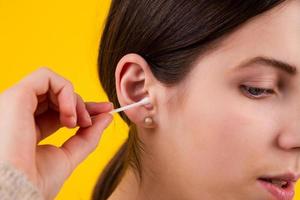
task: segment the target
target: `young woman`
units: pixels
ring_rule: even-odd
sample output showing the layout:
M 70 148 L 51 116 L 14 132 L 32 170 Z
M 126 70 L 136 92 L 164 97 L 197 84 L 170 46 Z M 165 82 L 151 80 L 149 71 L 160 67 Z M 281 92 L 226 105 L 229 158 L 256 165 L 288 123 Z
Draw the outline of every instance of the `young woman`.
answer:
M 151 99 L 151 104 L 134 108 L 123 112 L 121 116 L 130 127 L 128 138 L 102 174 L 94 191 L 93 199 L 98 200 L 214 200 L 218 199 L 227 200 L 250 200 L 293 199 L 295 182 L 300 176 L 300 77 L 299 73 L 300 61 L 300 1 L 296 0 L 283 1 L 279 0 L 220 1 L 216 0 L 113 0 L 100 44 L 99 65 L 99 74 L 101 82 L 110 100 L 117 107 L 133 103 L 147 97 Z

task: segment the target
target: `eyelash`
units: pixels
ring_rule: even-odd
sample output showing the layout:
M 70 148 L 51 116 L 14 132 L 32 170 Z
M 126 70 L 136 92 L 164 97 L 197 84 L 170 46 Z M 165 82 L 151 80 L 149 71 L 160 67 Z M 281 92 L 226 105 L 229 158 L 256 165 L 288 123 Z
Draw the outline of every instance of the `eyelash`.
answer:
M 252 89 L 256 90 L 255 92 L 257 92 L 257 90 L 261 91 L 264 93 L 262 94 L 269 93 L 267 94 L 272 94 L 276 92 L 272 89 L 266 88 L 253 87 L 245 85 L 241 85 L 240 87 L 243 92 L 247 93 L 247 96 L 250 95 L 250 98 L 259 99 L 264 98 L 262 97 L 258 97 L 252 94 L 250 94 L 249 90 L 248 92 L 249 88 L 251 91 Z

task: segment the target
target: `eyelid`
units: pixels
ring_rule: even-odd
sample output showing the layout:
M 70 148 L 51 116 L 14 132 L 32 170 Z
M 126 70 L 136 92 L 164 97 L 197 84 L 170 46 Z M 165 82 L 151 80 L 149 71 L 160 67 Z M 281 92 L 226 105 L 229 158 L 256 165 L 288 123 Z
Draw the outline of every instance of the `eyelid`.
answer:
M 276 82 L 272 80 L 273 81 L 249 81 L 243 82 L 243 85 L 249 85 L 247 86 L 262 88 L 267 89 L 271 89 L 276 87 Z

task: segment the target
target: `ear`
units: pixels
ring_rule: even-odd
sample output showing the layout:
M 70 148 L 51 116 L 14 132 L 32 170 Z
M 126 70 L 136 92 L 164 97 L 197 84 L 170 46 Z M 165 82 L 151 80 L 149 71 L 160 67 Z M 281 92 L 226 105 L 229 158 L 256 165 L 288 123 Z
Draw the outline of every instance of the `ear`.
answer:
M 144 121 L 144 117 L 152 117 L 154 120 L 154 104 L 155 100 L 153 91 L 151 93 L 151 86 L 153 86 L 155 78 L 153 77 L 152 73 L 148 64 L 143 57 L 137 54 L 127 54 L 120 60 L 115 71 L 116 85 L 117 94 L 119 102 L 122 107 L 139 101 L 145 97 L 149 97 L 151 103 L 149 104 L 136 107 L 123 111 L 131 121 L 142 126 L 145 126 Z M 148 126 L 145 128 L 154 128 L 154 126 Z

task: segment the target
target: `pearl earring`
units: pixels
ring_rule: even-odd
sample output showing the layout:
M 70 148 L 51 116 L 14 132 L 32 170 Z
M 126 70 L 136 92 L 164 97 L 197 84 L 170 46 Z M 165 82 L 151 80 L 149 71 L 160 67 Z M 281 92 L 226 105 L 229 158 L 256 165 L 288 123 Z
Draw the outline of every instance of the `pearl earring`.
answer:
M 148 126 L 152 126 L 153 124 L 153 118 L 151 117 L 145 117 L 144 120 L 144 124 Z

